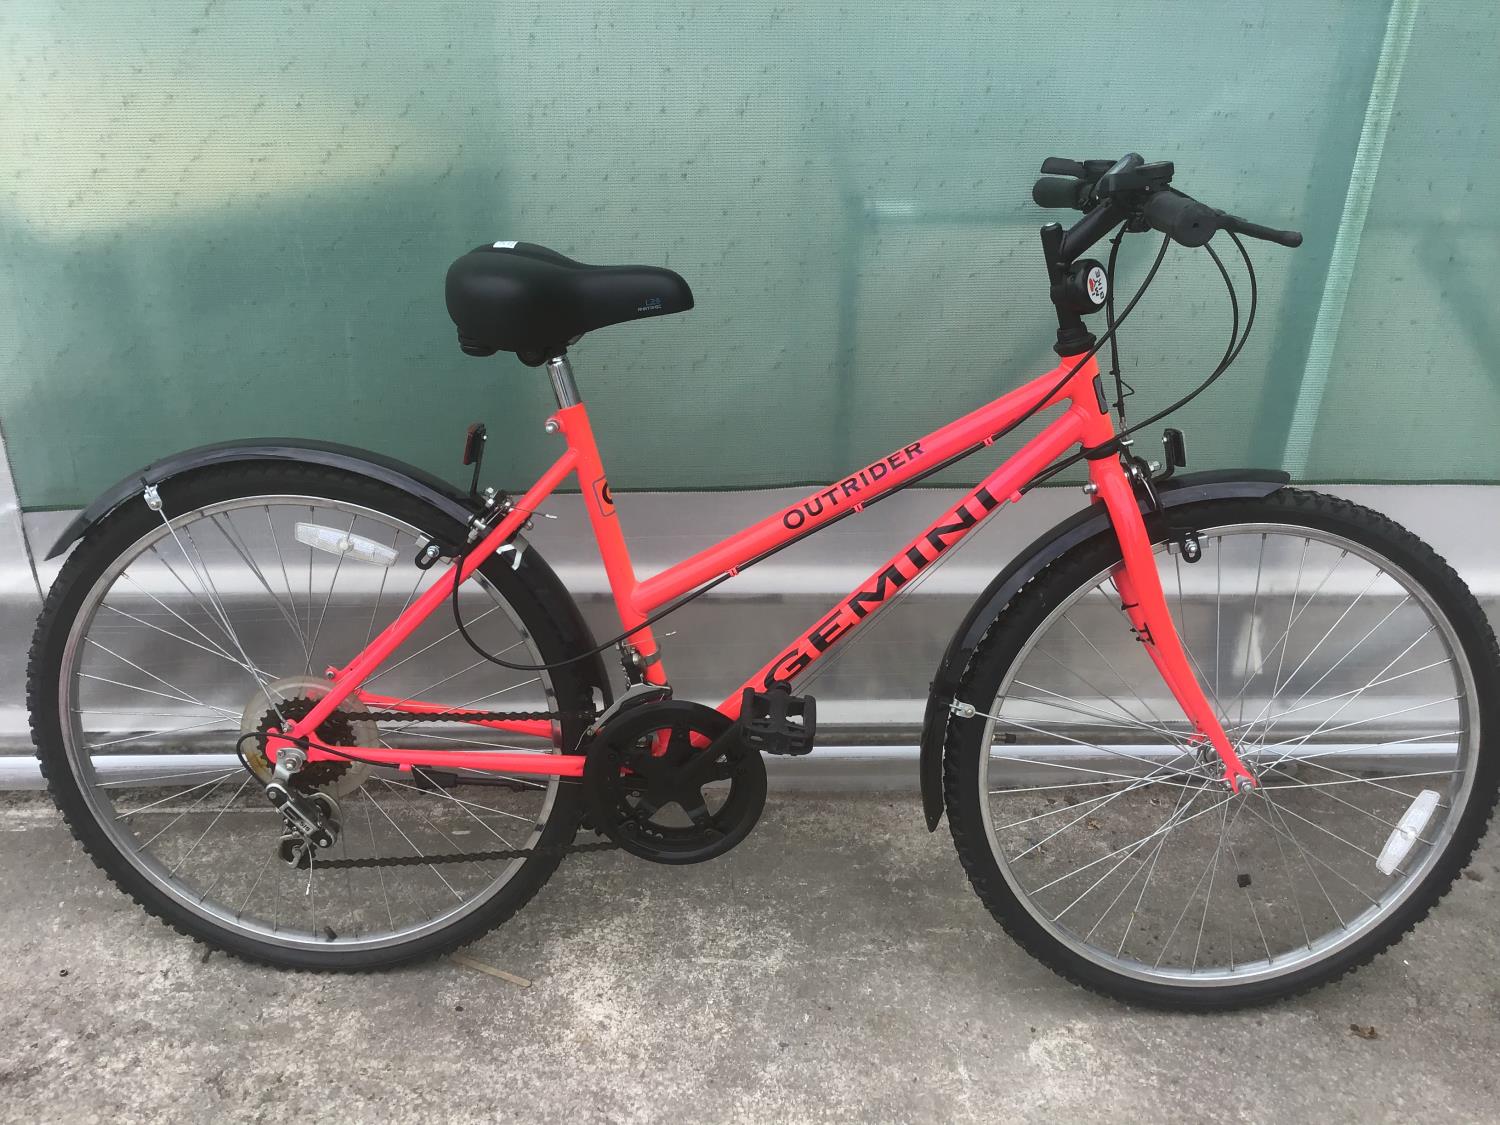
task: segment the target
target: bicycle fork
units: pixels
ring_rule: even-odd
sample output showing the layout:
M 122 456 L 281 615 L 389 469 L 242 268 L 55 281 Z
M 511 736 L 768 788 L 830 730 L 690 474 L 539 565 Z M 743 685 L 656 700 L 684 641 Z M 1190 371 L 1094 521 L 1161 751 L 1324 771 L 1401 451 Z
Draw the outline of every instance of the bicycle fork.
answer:
M 1234 793 L 1240 793 L 1241 783 L 1259 784 L 1234 750 L 1192 667 L 1168 608 L 1151 544 L 1132 484 L 1117 457 L 1106 457 L 1089 462 L 1090 477 L 1098 497 L 1106 507 L 1122 550 L 1123 561 L 1115 569 L 1112 577 L 1133 630 L 1180 707 L 1195 729 L 1196 745 L 1211 744 L 1224 765 L 1224 781 Z

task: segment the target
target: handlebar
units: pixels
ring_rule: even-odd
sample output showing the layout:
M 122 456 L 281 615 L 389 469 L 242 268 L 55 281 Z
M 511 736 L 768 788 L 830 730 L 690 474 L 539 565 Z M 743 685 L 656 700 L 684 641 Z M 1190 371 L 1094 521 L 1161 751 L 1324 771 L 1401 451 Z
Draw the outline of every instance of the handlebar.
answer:
M 1117 161 L 1076 161 L 1050 156 L 1041 167 L 1045 175 L 1034 184 L 1032 198 L 1040 207 L 1067 208 L 1089 212 L 1094 219 L 1096 209 L 1107 211 L 1112 220 L 1138 220 L 1187 247 L 1199 247 L 1209 242 L 1217 231 L 1224 230 L 1293 248 L 1302 245 L 1302 235 L 1296 231 L 1270 228 L 1215 209 L 1168 186 L 1175 169 L 1170 162 L 1147 164 L 1138 154 L 1131 153 Z

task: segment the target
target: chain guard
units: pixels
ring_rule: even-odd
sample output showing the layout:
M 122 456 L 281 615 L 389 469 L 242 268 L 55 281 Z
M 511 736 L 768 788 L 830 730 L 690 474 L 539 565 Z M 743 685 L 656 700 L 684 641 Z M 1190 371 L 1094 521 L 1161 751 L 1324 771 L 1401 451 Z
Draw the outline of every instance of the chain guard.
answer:
M 764 808 L 767 792 L 766 770 L 760 754 L 746 749 L 735 735 L 736 724 L 717 710 L 685 700 L 645 704 L 618 714 L 606 723 L 589 747 L 582 780 L 591 825 L 626 851 L 653 862 L 674 865 L 698 863 L 724 855 L 749 835 Z M 728 793 L 721 796 L 716 786 L 706 798 L 703 787 L 728 782 Z M 707 738 L 709 745 L 696 748 L 691 741 L 694 734 Z M 665 752 L 657 754 L 662 742 L 665 734 Z

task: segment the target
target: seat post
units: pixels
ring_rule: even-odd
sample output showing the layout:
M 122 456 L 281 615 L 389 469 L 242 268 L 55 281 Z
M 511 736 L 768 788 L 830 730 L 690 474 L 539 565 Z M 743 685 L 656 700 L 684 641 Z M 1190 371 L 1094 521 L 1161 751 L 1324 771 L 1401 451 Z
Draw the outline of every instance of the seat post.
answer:
M 570 363 L 565 353 L 547 360 L 546 365 L 559 408 L 565 408 L 579 404 L 581 400 Z

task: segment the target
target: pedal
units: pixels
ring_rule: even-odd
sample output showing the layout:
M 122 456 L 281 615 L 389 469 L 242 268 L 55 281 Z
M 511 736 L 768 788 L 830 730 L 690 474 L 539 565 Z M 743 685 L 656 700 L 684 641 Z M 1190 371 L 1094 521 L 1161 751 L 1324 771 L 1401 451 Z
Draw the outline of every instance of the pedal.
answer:
M 748 749 L 775 755 L 805 755 L 813 749 L 816 726 L 816 705 L 813 696 L 794 696 L 786 687 L 776 687 L 767 692 L 756 692 L 752 689 L 745 689 L 742 699 L 739 723 L 742 744 Z

